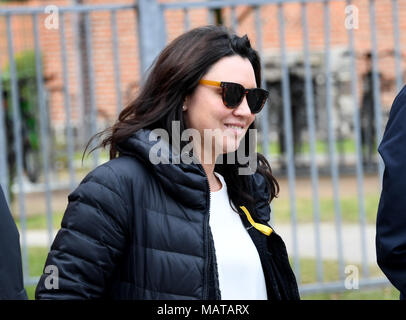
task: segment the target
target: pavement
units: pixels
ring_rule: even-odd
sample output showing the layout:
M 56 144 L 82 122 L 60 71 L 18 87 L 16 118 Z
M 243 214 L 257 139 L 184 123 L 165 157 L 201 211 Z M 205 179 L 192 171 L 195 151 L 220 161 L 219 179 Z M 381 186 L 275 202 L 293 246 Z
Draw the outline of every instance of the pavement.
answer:
M 26 240 L 28 247 L 33 246 L 44 247 L 48 246 L 52 242 L 55 237 L 57 233 L 57 230 L 54 231 L 52 236 L 50 239 L 47 230 L 30 230 L 26 232 Z M 20 242 L 22 246 L 23 242 L 24 238 L 22 233 L 20 229 L 19 231 L 20 235 Z
M 346 264 L 351 263 L 362 263 L 361 231 L 359 224 L 343 224 L 341 227 L 343 257 Z M 316 258 L 315 229 L 312 223 L 297 224 L 297 246 L 300 258 Z M 337 235 L 336 226 L 332 223 L 320 223 L 320 247 L 323 260 L 338 260 Z M 374 225 L 365 225 L 365 235 L 366 257 L 369 264 L 376 264 L 375 239 L 376 230 Z M 26 241 L 28 246 L 42 246 L 46 247 L 51 242 L 49 238 L 47 230 L 29 230 L 26 234 Z M 275 231 L 284 239 L 290 257 L 293 257 L 293 233 L 291 224 L 280 224 L 274 226 Z M 54 231 L 52 238 L 52 242 L 57 232 L 58 231 Z M 20 240 L 23 241 L 23 236 L 20 231 Z
M 360 225 L 356 224 L 341 224 L 341 239 L 343 255 L 343 260 L 347 263 L 362 263 L 362 242 Z M 316 236 L 314 224 L 311 223 L 297 224 L 296 240 L 299 256 L 304 257 L 312 258 L 316 257 Z M 331 260 L 338 260 L 338 256 L 337 235 L 339 234 L 334 223 L 320 223 L 320 248 L 322 259 Z M 366 261 L 370 264 L 376 264 L 375 238 L 376 232 L 376 225 L 365 225 L 365 240 L 364 238 L 366 257 Z M 294 240 L 292 236 L 293 234 L 291 225 L 275 225 L 275 230 L 282 238 L 285 242 L 289 255 L 293 257 L 293 246 Z

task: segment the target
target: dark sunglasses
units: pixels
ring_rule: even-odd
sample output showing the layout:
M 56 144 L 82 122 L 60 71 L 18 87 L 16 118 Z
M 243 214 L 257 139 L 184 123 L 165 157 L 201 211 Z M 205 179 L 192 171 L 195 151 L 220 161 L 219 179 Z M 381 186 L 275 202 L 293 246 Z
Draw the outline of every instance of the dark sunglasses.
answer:
M 269 94 L 269 92 L 263 89 L 257 88 L 250 89 L 246 89 L 241 85 L 237 83 L 229 82 L 222 82 L 207 80 L 202 79 L 198 83 L 212 86 L 221 87 L 222 89 L 222 99 L 225 106 L 229 108 L 234 108 L 238 107 L 241 103 L 246 94 L 248 106 L 253 114 L 259 113 L 265 104 Z

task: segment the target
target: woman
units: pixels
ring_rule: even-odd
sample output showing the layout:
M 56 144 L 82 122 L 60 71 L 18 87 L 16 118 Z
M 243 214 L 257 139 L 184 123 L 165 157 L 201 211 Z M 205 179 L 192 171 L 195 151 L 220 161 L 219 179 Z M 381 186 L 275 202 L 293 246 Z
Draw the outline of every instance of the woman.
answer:
M 253 129 L 255 114 L 261 110 L 267 97 L 267 92 L 256 87 L 261 83 L 260 62 L 257 52 L 251 48 L 248 38 L 231 35 L 224 27 L 208 26 L 191 30 L 171 42 L 158 57 L 136 99 L 123 110 L 116 124 L 109 130 L 101 145 L 110 147 L 111 160 L 92 171 L 69 197 L 69 203 L 62 222 L 62 226 L 51 248 L 46 264 L 58 267 L 58 289 L 46 289 L 46 273 L 41 277 L 36 292 L 36 298 L 55 299 L 87 298 L 144 299 L 299 299 L 295 277 L 290 267 L 283 240 L 266 224 L 270 216 L 269 202 L 277 195 L 279 187 L 265 158 L 258 154 L 254 174 L 248 175 L 239 169 L 249 169 L 249 164 L 241 162 L 238 146 L 246 146 L 244 155 L 249 156 L 248 128 Z M 193 131 L 189 139 L 183 139 L 187 130 Z M 157 130 L 168 134 L 157 135 Z

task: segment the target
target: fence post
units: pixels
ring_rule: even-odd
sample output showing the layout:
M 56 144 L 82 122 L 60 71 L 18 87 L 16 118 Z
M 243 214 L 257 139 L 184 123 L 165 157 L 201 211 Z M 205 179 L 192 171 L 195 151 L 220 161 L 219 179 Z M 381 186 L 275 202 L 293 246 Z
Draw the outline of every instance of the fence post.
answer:
M 140 66 L 141 76 L 141 83 L 147 70 L 151 65 L 161 50 L 164 46 L 166 42 L 165 23 L 163 14 L 163 10 L 157 0 L 138 0 L 137 12 L 138 24 L 138 30 L 139 48 L 141 67 Z

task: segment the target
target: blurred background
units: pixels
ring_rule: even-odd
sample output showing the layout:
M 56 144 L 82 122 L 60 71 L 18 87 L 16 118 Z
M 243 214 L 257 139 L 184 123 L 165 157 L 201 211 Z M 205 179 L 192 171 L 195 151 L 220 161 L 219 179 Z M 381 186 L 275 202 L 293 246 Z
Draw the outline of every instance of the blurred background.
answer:
M 35 286 L 42 272 L 49 247 L 60 225 L 69 194 L 90 170 L 108 160 L 108 151 L 99 149 L 82 159 L 84 150 L 91 136 L 113 124 L 122 108 L 135 97 L 149 67 L 157 55 L 168 42 L 189 29 L 208 24 L 226 25 L 240 35 L 246 34 L 262 57 L 263 87 L 270 91 L 268 104 L 257 118 L 258 136 L 258 151 L 266 155 L 281 186 L 280 196 L 272 202 L 271 225 L 284 238 L 303 299 L 399 299 L 399 293 L 387 280 L 376 264 L 375 247 L 375 225 L 384 165 L 377 151 L 387 121 L 392 101 L 403 86 L 405 74 L 406 0 L 232 0 L 222 1 L 122 0 L 0 1 L 0 181 L 20 232 L 25 283 L 30 298 L 34 297 Z

